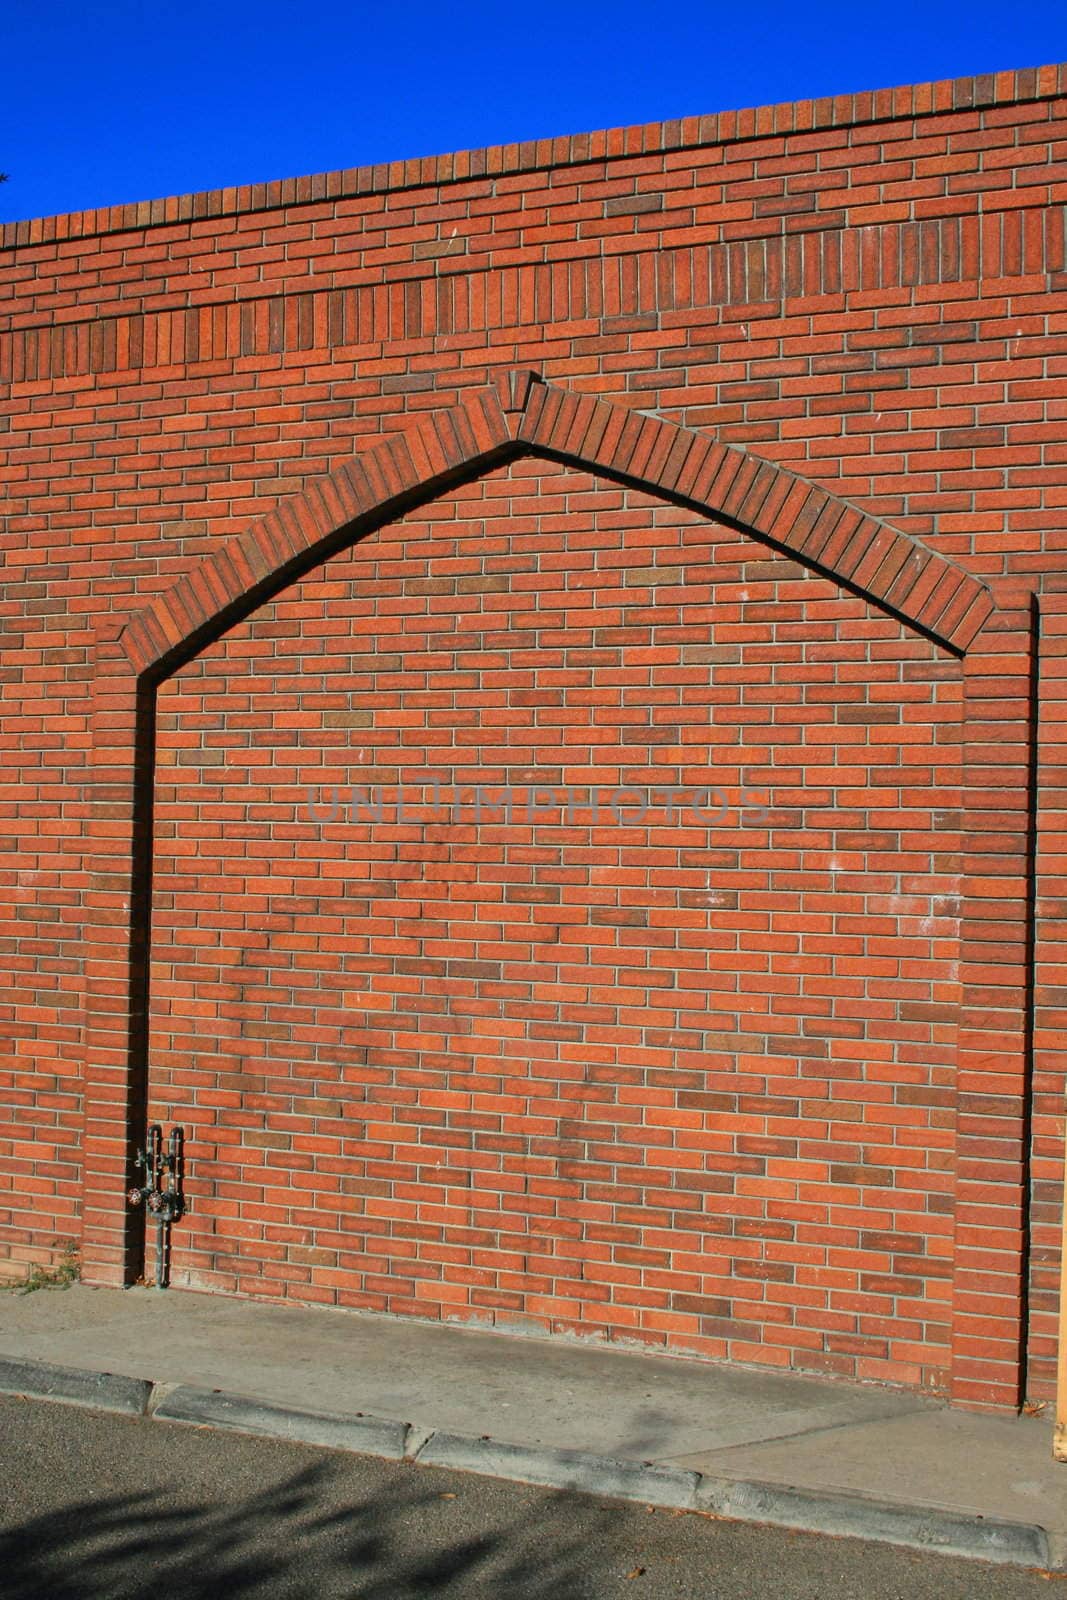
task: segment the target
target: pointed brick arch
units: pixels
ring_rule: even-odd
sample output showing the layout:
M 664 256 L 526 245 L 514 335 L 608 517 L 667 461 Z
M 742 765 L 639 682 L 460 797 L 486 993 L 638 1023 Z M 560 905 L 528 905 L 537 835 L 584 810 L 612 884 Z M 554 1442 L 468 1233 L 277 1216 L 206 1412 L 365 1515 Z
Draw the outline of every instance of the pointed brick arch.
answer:
M 331 554 L 416 503 L 436 497 L 450 484 L 520 455 L 544 455 L 626 482 L 719 520 L 726 520 L 867 598 L 958 655 L 966 651 L 994 607 L 986 585 L 907 535 L 777 465 L 688 429 L 543 382 L 530 372 L 507 372 L 500 383 L 476 390 L 450 409 L 427 416 L 293 496 L 200 564 L 128 622 L 123 644 L 136 671 L 166 675 L 215 636 Z
M 1027 1229 L 1027 1103 L 1031 1049 L 1033 828 L 1032 623 L 1030 611 L 908 536 L 776 465 L 687 429 L 549 384 L 518 370 L 422 419 L 292 497 L 198 564 L 150 604 L 98 631 L 93 659 L 92 770 L 84 911 L 84 1077 L 83 1262 L 88 1282 L 124 1283 L 137 1276 L 142 1258 L 141 1220 L 124 1203 L 135 1149 L 143 1133 L 146 1084 L 155 686 L 225 631 L 335 552 L 451 486 L 520 456 L 541 455 L 611 478 L 734 526 L 854 592 L 964 660 L 965 769 L 961 988 L 956 1107 L 957 1225 L 953 1291 L 953 1393 L 962 1403 L 1004 1409 L 1020 1399 L 1023 1303 L 1019 1280 L 1020 1246 Z

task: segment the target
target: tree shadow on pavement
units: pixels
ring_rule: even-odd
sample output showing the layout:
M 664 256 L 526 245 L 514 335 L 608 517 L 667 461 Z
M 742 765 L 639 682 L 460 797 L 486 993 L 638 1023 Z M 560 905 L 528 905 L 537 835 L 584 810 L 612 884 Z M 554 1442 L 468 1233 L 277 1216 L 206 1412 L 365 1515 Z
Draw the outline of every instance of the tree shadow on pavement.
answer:
M 642 1593 L 666 1600 L 746 1600 L 772 1592 L 786 1600 L 841 1600 L 908 1595 L 909 1600 L 1012 1600 L 1047 1594 L 1050 1575 L 881 1545 L 715 1521 L 613 1501 L 456 1472 L 320 1450 L 272 1439 L 9 1399 L 0 1465 L 0 1600 L 355 1600 L 637 1600 Z M 629 1458 L 646 1460 L 662 1430 L 652 1411 L 637 1419 Z
M 515 1600 L 583 1600 L 598 1592 L 588 1559 L 624 1508 L 564 1492 L 516 1488 L 523 1509 L 505 1521 L 465 1489 L 474 1480 L 398 1466 L 382 1486 L 352 1494 L 351 1478 L 337 1458 L 328 1458 L 250 1497 L 218 1507 L 189 1496 L 148 1493 L 74 1502 L 0 1533 L 0 1591 L 7 1600 L 215 1600 L 225 1596 L 344 1595 L 360 1600 L 412 1600 L 429 1595 L 493 1595 Z

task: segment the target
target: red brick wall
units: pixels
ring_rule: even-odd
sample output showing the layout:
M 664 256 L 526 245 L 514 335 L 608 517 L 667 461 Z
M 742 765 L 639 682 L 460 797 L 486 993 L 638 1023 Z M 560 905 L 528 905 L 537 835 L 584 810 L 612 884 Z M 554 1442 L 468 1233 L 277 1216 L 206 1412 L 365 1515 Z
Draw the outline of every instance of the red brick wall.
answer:
M 153 1114 L 191 1127 L 190 1214 L 174 1267 L 189 1284 L 629 1336 L 693 1350 L 922 1381 L 937 1379 L 946 1345 L 958 899 L 959 663 L 858 599 L 696 516 L 541 462 L 500 469 L 370 537 L 212 646 L 164 686 L 160 710 Z M 501 818 L 477 827 L 477 784 Z M 386 815 L 369 818 L 372 785 Z
M 767 550 L 630 494 L 541 466 L 503 469 L 404 523 L 333 561 L 215 645 L 161 690 L 153 1104 L 189 1122 L 191 1214 L 176 1243 L 176 1267 L 206 1283 L 464 1314 L 514 1316 L 915 1383 L 942 1382 L 955 1189 L 953 1055 L 957 662 L 823 577 L 773 570 Z M 503 366 L 532 365 L 557 382 L 677 421 L 791 467 L 984 576 L 1039 591 L 1060 569 L 1067 524 L 1063 383 L 1065 73 L 1048 70 L 677 124 L 6 227 L 0 255 L 7 518 L 0 616 L 4 839 L 0 844 L 1 1000 L 0 1242 L 17 1268 L 79 1235 L 85 908 L 91 628 L 156 593 L 278 500 Z M 541 884 L 537 829 L 456 844 L 455 878 L 408 840 L 359 909 L 278 910 L 270 945 L 242 944 L 227 919 L 250 915 L 235 889 L 265 848 L 254 818 L 252 755 L 278 757 L 260 803 L 292 808 L 294 775 L 340 760 L 358 732 L 414 761 L 420 727 L 438 727 L 493 768 L 495 722 L 462 718 L 475 695 L 509 695 L 500 739 L 576 724 L 603 739 L 609 770 L 633 770 L 636 726 L 753 747 L 771 800 L 771 834 L 735 829 L 714 882 L 736 905 L 681 906 L 691 883 L 657 884 L 649 843 L 634 842 L 640 884 L 616 884 L 615 912 L 649 911 L 646 925 L 593 921 L 573 851 L 620 848 L 616 823 L 560 846 L 559 883 Z M 1053 1329 L 1064 1076 L 1053 1029 L 1038 1034 L 1034 1065 L 1032 1250 L 1032 1388 L 1047 1393 Z M 422 631 L 462 617 L 473 633 L 557 589 L 582 600 L 603 580 L 602 606 L 636 634 L 615 646 L 582 643 L 578 617 L 496 668 L 448 653 L 431 668 L 410 664 Z M 425 960 L 501 961 L 500 977 L 404 973 L 399 949 L 373 992 L 346 956 L 344 1005 L 335 1004 L 340 951 L 314 952 L 316 934 L 357 941 L 413 906 L 419 876 L 449 907 L 431 922 L 459 951 Z M 497 923 L 475 891 L 485 875 L 522 924 L 579 910 L 598 939 L 576 947 L 580 974 L 515 976 L 516 953 L 474 954 Z M 357 1103 L 342 1056 L 364 992 L 388 995 L 407 1064 L 391 1063 L 369 1150 L 354 1150 Z M 254 880 L 246 894 L 301 895 L 322 858 L 349 878 L 359 827 L 304 824 L 299 848 L 277 831 L 285 890 Z M 700 556 L 683 600 L 659 585 L 617 598 L 610 552 L 666 555 L 695 541 Z M 524 1033 L 521 1057 L 556 1096 L 543 1129 L 510 1084 L 487 1110 L 492 1053 Z M 444 1149 L 450 1166 L 499 1174 L 488 1218 L 439 1182 Z M 378 630 L 399 664 L 367 687 L 350 661 L 351 629 Z M 446 997 L 463 1021 L 471 1083 L 450 1084 L 438 1012 Z M 642 993 L 650 1021 L 593 1018 L 606 986 Z M 414 547 L 456 538 L 455 573 L 408 571 Z M 635 1040 L 636 1029 L 725 1034 L 723 1049 Z M 396 558 L 353 617 L 358 574 L 390 547 Z M 855 813 L 846 885 L 821 857 Z M 579 1204 L 612 1207 L 607 1235 L 578 1239 Z M 358 680 L 376 721 L 335 725 Z M 559 900 L 507 900 L 526 874 Z M 195 866 L 222 850 L 226 894 Z M 655 942 L 652 898 L 669 890 L 673 908 Z M 750 1062 L 736 1035 L 783 1040 Z M 526 1000 L 479 994 L 478 983 L 528 987 Z M 737 661 L 686 659 L 693 647 L 739 651 Z M 254 977 L 243 1003 L 235 995 L 238 952 Z M 583 1166 L 590 1121 L 604 1174 Z M 618 665 L 562 656 L 617 647 Z M 817 773 L 818 823 L 798 821 Z M 464 557 L 491 586 L 462 591 Z M 827 750 L 857 781 L 831 785 Z M 378 720 L 399 698 L 402 719 L 387 737 Z M 517 489 L 521 522 L 503 520 L 502 499 Z M 679 1006 L 700 993 L 700 1028 Z M 714 636 L 660 639 L 664 626 Z M 517 1249 L 529 1225 L 542 1255 Z M 640 745 L 646 764 L 670 746 Z

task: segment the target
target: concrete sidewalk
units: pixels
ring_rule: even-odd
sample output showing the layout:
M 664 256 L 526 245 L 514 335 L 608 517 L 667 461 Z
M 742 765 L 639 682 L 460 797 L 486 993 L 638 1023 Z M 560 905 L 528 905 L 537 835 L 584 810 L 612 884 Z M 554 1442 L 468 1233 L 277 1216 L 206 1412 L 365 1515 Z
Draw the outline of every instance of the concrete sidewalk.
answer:
M 1067 1569 L 1067 1466 L 1052 1461 L 1052 1417 L 1005 1419 L 963 1413 L 891 1390 L 324 1309 L 269 1305 L 177 1291 L 95 1289 L 79 1286 L 0 1296 L 0 1389 L 252 1432 L 814 1531 L 849 1534 L 1052 1569 Z

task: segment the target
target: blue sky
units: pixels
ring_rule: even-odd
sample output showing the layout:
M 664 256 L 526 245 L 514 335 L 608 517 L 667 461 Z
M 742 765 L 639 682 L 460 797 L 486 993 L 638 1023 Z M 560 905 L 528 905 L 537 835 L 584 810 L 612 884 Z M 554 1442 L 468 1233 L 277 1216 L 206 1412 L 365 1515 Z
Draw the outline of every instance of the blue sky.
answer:
M 509 141 L 1060 60 L 1067 56 L 1067 0 L 834 0 L 637 4 L 630 0 L 500 0 L 411 0 L 405 4 L 294 0 L 6 0 L 2 13 L 4 87 L 0 107 L 0 168 L 11 176 L 0 188 L 0 219 L 17 218 Z

